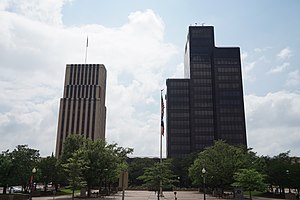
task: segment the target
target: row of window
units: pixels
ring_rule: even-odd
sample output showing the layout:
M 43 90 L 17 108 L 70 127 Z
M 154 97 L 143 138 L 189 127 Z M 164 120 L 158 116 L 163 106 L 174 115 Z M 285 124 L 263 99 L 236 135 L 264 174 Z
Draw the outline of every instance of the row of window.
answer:
M 196 110 L 194 111 L 193 111 L 195 115 L 213 115 L 213 111 L 211 110 L 202 110 L 198 111 L 200 110 Z
M 67 98 L 100 98 L 100 94 L 101 88 L 100 86 L 92 85 L 69 85 L 65 86 L 65 93 L 64 97 Z
M 219 104 L 222 105 L 240 105 L 241 103 L 240 99 L 223 99 L 219 101 Z
M 81 66 L 71 65 L 70 69 L 69 67 L 70 72 L 69 83 L 67 84 L 74 85 L 98 85 L 99 73 L 99 66 L 95 65 L 96 66 Z
M 191 69 L 204 69 L 211 70 L 211 64 L 203 63 L 191 63 Z
M 214 120 L 212 119 L 194 119 L 195 124 L 196 123 L 205 124 L 213 124 L 214 122 Z
M 188 151 L 189 153 L 190 149 L 190 145 L 180 145 L 182 144 L 177 145 L 173 144 L 175 145 L 170 145 L 170 150 L 173 151 L 181 151 L 179 152 L 184 151 Z
M 196 84 L 211 84 L 212 82 L 212 80 L 208 78 L 206 79 L 193 79 L 192 82 Z
M 228 73 L 240 72 L 240 68 L 236 67 L 218 67 L 217 70 L 217 72 L 225 73 L 229 72 Z
M 232 114 L 234 113 L 235 114 L 240 114 L 242 110 L 239 108 L 220 108 L 220 113 L 227 114 L 225 113 Z
M 240 76 L 236 75 L 218 75 L 217 78 L 217 80 L 222 81 L 239 81 L 240 80 Z
M 171 145 L 175 144 L 179 144 L 184 145 L 184 144 L 189 145 L 190 143 L 190 137 L 180 137 L 172 136 L 174 137 L 170 137 L 169 143 L 170 141 Z
M 235 91 L 226 90 L 228 91 L 224 91 L 220 92 L 221 96 L 226 97 L 233 97 L 234 96 L 235 97 L 243 95 L 241 93 L 241 91 L 233 90 Z
M 189 97 L 182 97 L 170 98 L 172 97 L 168 98 L 169 100 L 168 99 L 169 104 L 173 104 L 173 105 L 177 102 L 186 102 L 184 103 L 189 102 Z
M 180 135 L 189 135 L 190 133 L 190 129 L 180 129 L 176 128 L 178 129 L 172 128 L 168 128 L 168 134 L 175 135 L 179 134 Z
M 179 121 L 171 120 L 173 121 L 169 121 L 169 125 L 172 126 L 176 125 L 181 126 L 189 126 L 190 122 L 189 121 L 177 120 Z
M 212 95 L 194 95 L 194 97 L 193 95 L 194 99 L 201 99 L 212 100 Z
M 188 95 L 189 94 L 189 90 L 187 89 L 170 89 L 172 90 L 168 90 L 167 93 L 171 95 Z
M 243 126 L 241 125 L 221 125 L 220 128 L 220 130 L 236 131 L 236 130 L 241 131 L 243 130 Z
M 217 64 L 235 64 L 235 65 L 239 64 L 239 60 L 235 58 L 214 58 L 214 63 Z
M 211 92 L 212 92 L 212 87 L 210 86 L 196 86 L 198 87 L 193 87 L 192 90 L 196 92 L 204 91 Z
M 206 63 L 210 63 L 211 61 L 209 56 L 207 55 L 192 55 L 191 58 L 191 62 L 197 62 Z
M 241 87 L 242 86 L 238 83 L 221 83 L 217 84 L 218 86 L 218 88 L 223 89 L 237 89 Z
M 192 74 L 193 76 L 197 76 L 201 75 L 202 77 L 202 75 L 210 77 L 211 76 L 211 72 L 209 71 L 193 71 Z
M 241 117 L 237 117 L 227 116 L 225 117 L 220 117 L 220 121 L 223 122 L 241 122 L 242 120 L 242 118 Z
M 207 102 L 195 103 L 192 105 L 195 107 L 201 107 L 210 108 L 214 105 L 211 103 L 211 101 Z
M 170 85 L 170 87 L 174 86 L 175 87 L 185 87 L 185 88 L 189 86 L 189 82 L 185 81 L 169 81 L 168 84 L 168 88 Z
M 214 140 L 214 135 L 210 135 L 212 134 L 208 135 L 195 135 L 195 140 L 200 141 L 210 141 Z
M 189 114 L 190 115 L 187 111 L 185 114 L 185 112 L 175 113 L 173 112 L 171 113 L 167 116 L 172 118 L 176 117 L 189 118 Z
M 214 127 L 210 126 L 205 127 L 203 126 L 201 127 L 197 127 L 194 129 L 195 133 L 206 132 L 206 133 L 210 133 L 214 131 Z

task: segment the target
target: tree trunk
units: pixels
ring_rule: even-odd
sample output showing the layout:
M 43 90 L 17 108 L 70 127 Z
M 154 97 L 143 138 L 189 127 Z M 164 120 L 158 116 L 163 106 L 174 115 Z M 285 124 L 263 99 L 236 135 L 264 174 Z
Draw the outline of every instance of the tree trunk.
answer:
M 72 189 L 72 200 L 74 200 L 74 195 L 75 191 L 76 190 Z
M 160 200 L 160 189 L 158 189 L 157 194 L 157 199 Z
M 88 184 L 87 189 L 88 194 L 87 194 L 89 198 L 91 195 L 91 188 Z
M 252 200 L 252 194 L 250 190 L 249 192 L 250 196 L 250 200 Z

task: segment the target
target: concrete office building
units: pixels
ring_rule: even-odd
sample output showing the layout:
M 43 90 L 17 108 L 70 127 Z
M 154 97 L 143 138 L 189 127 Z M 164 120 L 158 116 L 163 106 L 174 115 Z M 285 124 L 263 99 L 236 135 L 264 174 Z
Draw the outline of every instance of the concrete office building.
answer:
M 243 91 L 241 70 L 240 51 L 239 47 L 215 47 L 214 36 L 214 28 L 211 26 L 190 26 L 185 48 L 184 65 L 184 79 L 167 79 L 167 93 L 166 97 L 167 107 L 167 157 L 174 158 L 183 158 L 187 156 L 192 152 L 200 151 L 207 147 L 213 145 L 214 141 L 221 139 L 232 145 L 247 145 L 246 136 Z
M 56 148 L 56 157 L 59 157 L 62 153 L 64 140 L 70 135 L 75 134 L 83 135 L 85 138 L 89 138 L 93 140 L 97 139 L 101 139 L 105 140 L 106 109 L 105 105 L 106 83 L 106 70 L 104 65 L 100 64 L 68 64 L 66 68 L 64 90 L 63 98 L 61 98 L 60 103 Z

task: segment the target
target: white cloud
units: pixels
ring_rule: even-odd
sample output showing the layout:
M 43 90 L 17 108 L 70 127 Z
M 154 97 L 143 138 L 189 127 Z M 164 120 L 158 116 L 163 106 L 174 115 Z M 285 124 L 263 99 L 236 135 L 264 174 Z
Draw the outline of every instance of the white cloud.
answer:
M 271 47 L 264 47 L 262 48 L 256 48 L 255 47 L 254 52 L 260 53 L 265 52 L 273 48 Z
M 299 155 L 300 151 L 300 145 L 299 147 L 300 137 L 299 138 L 300 130 L 300 94 L 283 91 L 271 93 L 264 96 L 249 95 L 245 96 L 248 142 L 249 147 L 251 147 L 261 155 L 273 155 L 290 150 L 294 150 L 290 153 L 294 155 Z
M 277 54 L 277 57 L 280 59 L 287 59 L 291 57 L 292 56 L 292 52 L 290 48 L 288 47 L 287 47 L 283 49 Z
M 184 63 L 181 63 L 177 65 L 173 75 L 172 75 L 169 77 L 167 78 L 184 78 Z
M 255 79 L 255 77 L 251 75 L 251 71 L 255 68 L 256 63 L 255 61 L 251 62 L 248 61 L 249 57 L 249 56 L 248 52 L 243 51 L 241 55 L 242 67 L 242 73 L 243 79 L 250 81 L 254 81 Z
M 53 25 L 62 25 L 62 16 L 61 11 L 64 4 L 70 0 L 32 0 L 28 1 L 20 0 L 4 0 L 4 1 L 0 3 L 0 10 L 8 10 L 22 16 L 34 21 L 37 21 Z
M 286 85 L 289 86 L 296 86 L 300 84 L 300 75 L 299 70 L 297 70 L 290 72 L 288 75 L 288 80 L 286 81 Z
M 268 71 L 269 74 L 275 73 L 279 73 L 285 71 L 286 70 L 289 65 L 290 67 L 290 63 L 286 62 L 282 64 L 273 68 Z
M 177 48 L 173 45 L 164 41 L 164 24 L 162 19 L 151 10 L 133 12 L 129 15 L 127 23 L 117 28 L 109 28 L 96 24 L 77 27 L 64 27 L 61 23 L 61 7 L 64 1 L 47 2 L 35 4 L 21 1 L 13 1 L 13 4 L 2 6 L 7 11 L 0 11 L 0 96 L 1 100 L 0 107 L 0 132 L 1 138 L 0 145 L 2 150 L 9 148 L 13 149 L 17 144 L 28 144 L 32 147 L 41 150 L 42 155 L 48 155 L 55 149 L 55 143 L 59 100 L 62 96 L 65 66 L 68 63 L 84 63 L 86 35 L 89 35 L 88 63 L 104 63 L 108 71 L 107 84 L 107 142 L 116 142 L 123 146 L 133 147 L 136 155 L 159 156 L 160 104 L 160 90 L 164 85 L 166 75 L 163 69 L 168 67 L 168 63 L 172 57 L 178 54 Z M 177 69 L 172 69 L 174 74 Z M 44 16 L 39 15 L 46 12 Z

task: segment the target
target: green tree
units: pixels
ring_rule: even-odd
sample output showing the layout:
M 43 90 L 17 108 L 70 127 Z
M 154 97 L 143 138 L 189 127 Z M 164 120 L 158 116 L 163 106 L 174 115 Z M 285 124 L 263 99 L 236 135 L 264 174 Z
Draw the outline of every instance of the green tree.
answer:
M 160 187 L 160 183 L 163 188 L 171 188 L 175 186 L 172 184 L 178 182 L 177 177 L 171 170 L 170 163 L 165 161 L 166 162 L 160 163 L 155 163 L 154 166 L 145 169 L 145 170 L 143 175 L 137 178 L 144 182 L 144 186 L 148 187 L 150 189 L 154 189 L 155 191 L 159 191 Z M 159 198 L 159 193 L 158 195 L 158 200 Z
M 86 139 L 81 135 L 73 134 L 69 136 L 68 136 L 65 141 L 63 145 L 63 150 L 62 154 L 60 158 L 60 161 L 62 164 L 66 163 L 69 158 L 72 157 L 73 153 L 75 152 L 84 146 L 86 142 Z
M 290 173 L 288 179 L 289 177 L 290 183 L 290 187 L 296 189 L 297 189 L 298 195 L 300 191 L 300 164 L 298 160 L 300 160 L 296 157 L 292 157 L 294 158 L 291 158 L 292 164 L 290 169 Z
M 267 166 L 267 181 L 271 186 L 271 187 L 275 185 L 280 187 L 280 193 L 283 193 L 284 195 L 284 188 L 289 186 L 289 179 L 288 181 L 289 176 L 288 171 L 291 167 L 291 164 L 289 156 L 289 152 L 284 152 L 286 153 L 281 153 L 278 155 L 271 158 L 272 157 L 265 157 L 266 162 Z
M 197 154 L 195 153 L 193 153 L 188 156 L 189 157 L 183 158 L 173 158 L 171 162 L 172 162 L 172 171 L 176 174 L 178 175 L 178 179 L 179 183 L 176 185 L 179 187 L 184 187 L 186 188 L 191 187 L 191 182 L 189 178 L 189 168 L 193 163 L 193 162 L 197 156 Z
M 37 167 L 37 163 L 40 157 L 39 154 L 39 150 L 28 148 L 28 145 L 18 145 L 10 154 L 12 162 L 12 167 L 11 171 L 12 171 L 14 175 L 12 178 L 12 184 L 17 185 L 22 185 L 25 189 L 28 182 L 29 178 L 32 174 L 32 168 Z
M 116 142 L 115 144 L 111 144 L 107 145 L 108 150 L 112 156 L 109 156 L 109 160 L 108 158 L 111 167 L 112 168 L 108 170 L 105 178 L 106 178 L 108 182 L 109 190 L 110 192 L 110 188 L 111 184 L 117 181 L 119 177 L 121 172 L 124 171 L 124 166 L 126 166 L 126 172 L 128 169 L 128 164 L 127 162 L 128 158 L 128 154 L 130 154 L 134 151 L 133 150 L 132 148 L 126 148 L 117 146 Z
M 226 188 L 230 188 L 233 181 L 233 177 L 234 173 L 240 169 L 253 167 L 254 163 L 253 163 L 255 156 L 253 155 L 248 155 L 250 152 L 243 147 L 238 147 L 232 146 L 220 140 L 216 141 L 214 145 L 199 153 L 197 157 L 194 162 L 189 169 L 189 176 L 191 179 L 193 184 L 200 186 L 202 183 L 202 168 L 205 168 L 207 172 L 206 175 L 206 179 L 207 185 L 213 188 L 221 188 L 222 190 Z
M 265 157 L 265 161 L 267 166 L 266 172 L 267 176 L 267 181 L 271 187 L 275 186 L 279 186 L 281 195 L 282 194 L 284 194 L 284 188 L 290 188 L 288 189 L 294 188 L 299 190 L 300 180 L 300 166 L 299 162 L 297 158 L 290 157 L 289 155 L 290 151 L 282 153 L 281 153 L 273 157 Z
M 65 171 L 68 176 L 69 186 L 72 190 L 72 199 L 74 199 L 74 193 L 76 189 L 80 189 L 86 186 L 86 182 L 83 177 L 82 172 L 84 170 L 87 168 L 87 164 L 84 158 L 84 152 L 80 150 L 76 150 L 72 155 L 73 156 L 67 159 L 67 163 L 63 164 L 62 165 Z
M 148 168 L 154 165 L 154 163 L 159 162 L 159 159 L 147 158 L 129 158 L 128 161 L 129 166 L 128 167 L 128 172 L 129 178 L 128 176 L 130 186 L 141 186 L 143 183 L 143 181 L 139 179 L 137 179 L 138 177 L 143 175 L 144 173 L 144 169 L 147 168 Z
M 44 183 L 45 187 L 44 188 L 45 193 L 47 191 L 47 187 L 48 183 L 52 182 L 53 185 L 57 185 L 58 182 L 60 169 L 59 170 L 58 160 L 54 157 L 53 153 L 52 155 L 45 158 L 41 158 L 38 164 L 38 168 L 40 173 L 40 178 L 39 180 Z
M 7 186 L 11 183 L 12 169 L 12 162 L 11 158 L 9 154 L 9 153 L 8 149 L 7 151 L 3 152 L 0 155 L 0 186 L 4 187 L 3 188 L 3 194 L 6 194 Z
M 245 190 L 249 191 L 250 196 L 250 200 L 252 200 L 252 196 L 251 192 L 254 191 L 261 191 L 265 190 L 267 186 L 264 182 L 264 175 L 263 175 L 255 170 L 256 169 L 242 169 L 240 170 L 234 174 L 234 180 L 235 182 L 231 185 L 235 187 L 240 187 L 244 189 Z
M 129 148 L 118 147 L 117 144 L 108 144 L 102 140 L 97 140 L 93 141 L 82 137 L 77 135 L 74 135 L 67 138 L 64 144 L 64 148 L 62 156 L 60 161 L 63 165 L 67 163 L 69 158 L 71 158 L 74 156 L 74 152 L 81 151 L 84 160 L 87 167 L 81 170 L 82 176 L 86 182 L 88 196 L 90 196 L 92 187 L 99 187 L 99 192 L 101 192 L 101 187 L 104 181 L 105 183 L 109 183 L 117 180 L 119 173 L 118 168 L 119 164 L 125 161 L 127 157 L 127 154 L 131 153 L 134 150 Z M 109 189 L 110 192 L 110 186 Z

